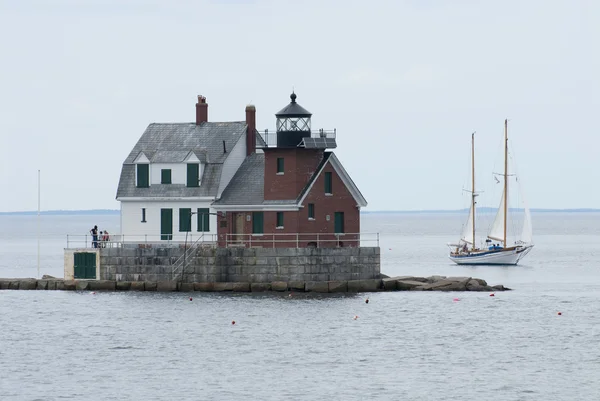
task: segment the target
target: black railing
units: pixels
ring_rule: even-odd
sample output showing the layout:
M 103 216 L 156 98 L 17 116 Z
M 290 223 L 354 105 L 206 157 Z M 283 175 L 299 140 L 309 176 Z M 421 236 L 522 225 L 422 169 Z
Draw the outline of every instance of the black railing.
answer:
M 271 131 L 267 130 L 261 131 L 256 131 L 257 135 L 256 140 L 256 148 L 277 147 L 277 131 Z M 321 129 L 317 130 L 310 130 L 310 138 L 319 138 L 336 139 L 336 129 L 330 130 Z

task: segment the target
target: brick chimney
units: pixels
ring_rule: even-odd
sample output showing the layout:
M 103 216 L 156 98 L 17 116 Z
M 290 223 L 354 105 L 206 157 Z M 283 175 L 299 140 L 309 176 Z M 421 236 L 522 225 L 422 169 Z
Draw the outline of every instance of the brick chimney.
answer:
M 256 110 L 254 105 L 248 105 L 245 110 L 246 114 L 247 133 L 246 138 L 247 156 L 255 153 L 256 147 Z
M 198 102 L 196 105 L 196 125 L 199 125 L 204 122 L 208 122 L 208 105 L 206 102 L 206 97 L 202 96 L 203 95 L 198 95 Z

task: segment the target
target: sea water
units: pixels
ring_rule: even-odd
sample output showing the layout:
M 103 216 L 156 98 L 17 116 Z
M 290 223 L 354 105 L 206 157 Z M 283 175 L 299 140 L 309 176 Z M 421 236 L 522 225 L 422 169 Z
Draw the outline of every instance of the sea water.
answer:
M 465 216 L 453 213 L 396 214 L 364 214 L 362 221 L 363 232 L 379 232 L 383 273 L 390 275 L 434 275 L 471 276 L 513 288 L 510 292 L 482 293 L 397 292 L 330 295 L 296 294 L 111 293 L 44 291 L 0 291 L 0 400 L 316 400 L 597 400 L 600 388 L 600 213 L 533 213 L 535 249 L 517 266 L 457 266 L 448 261 L 446 243 L 455 241 Z M 62 277 L 66 234 L 86 234 L 93 225 L 113 233 L 119 232 L 119 216 L 40 216 L 40 273 Z M 0 277 L 37 277 L 37 216 L 0 216 Z

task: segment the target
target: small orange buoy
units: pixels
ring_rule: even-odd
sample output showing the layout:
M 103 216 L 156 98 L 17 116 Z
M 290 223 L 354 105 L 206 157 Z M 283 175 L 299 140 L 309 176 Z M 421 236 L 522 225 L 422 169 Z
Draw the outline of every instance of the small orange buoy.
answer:
M 365 303 L 369 304 L 367 303 L 369 303 L 369 299 L 367 298 L 365 301 Z
M 493 293 L 492 293 L 488 296 L 493 297 L 496 295 Z
M 563 314 L 560 312 L 556 313 L 560 316 Z
M 458 298 L 454 298 L 453 301 L 456 301 L 454 302 L 459 301 L 461 300 Z
M 290 293 L 289 292 L 288 297 L 292 297 L 292 293 Z
M 236 323 L 234 319 L 231 323 L 232 325 L 236 325 L 234 324 Z
M 189 301 L 192 301 L 194 299 L 191 297 L 190 296 Z
M 353 320 L 357 320 L 358 318 L 358 317 L 356 314 L 353 318 Z
M 94 295 L 97 293 L 95 292 L 90 293 L 93 295 Z

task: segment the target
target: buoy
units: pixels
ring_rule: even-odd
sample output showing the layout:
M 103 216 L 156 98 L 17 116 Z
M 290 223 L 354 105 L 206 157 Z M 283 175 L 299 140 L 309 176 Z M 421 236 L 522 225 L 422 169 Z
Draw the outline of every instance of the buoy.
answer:
M 492 293 L 488 296 L 493 297 L 496 295 L 493 293 Z
M 559 316 L 563 314 L 560 312 L 557 313 Z
M 392 249 L 393 248 L 389 248 L 390 252 Z
M 292 293 L 290 293 L 289 292 L 288 297 L 292 297 Z
M 90 293 L 93 295 L 94 295 L 97 293 L 95 292 Z
M 454 298 L 453 301 L 460 301 L 460 299 L 458 298 Z
M 191 297 L 190 296 L 189 301 L 192 301 L 194 299 Z
M 358 317 L 356 314 L 353 318 L 353 320 L 357 320 L 358 318 Z
M 236 325 L 234 324 L 236 323 L 234 319 L 231 323 L 232 325 Z
M 369 303 L 369 299 L 367 298 L 365 301 L 365 303 L 369 304 L 367 303 Z

